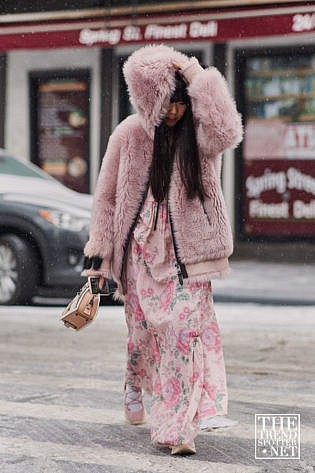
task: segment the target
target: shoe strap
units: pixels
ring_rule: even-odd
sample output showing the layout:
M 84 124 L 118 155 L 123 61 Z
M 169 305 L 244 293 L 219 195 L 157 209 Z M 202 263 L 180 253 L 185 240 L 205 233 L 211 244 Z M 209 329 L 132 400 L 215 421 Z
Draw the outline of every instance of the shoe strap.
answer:
M 126 389 L 125 398 L 125 403 L 128 408 L 131 406 L 136 407 L 134 406 L 139 405 L 139 409 L 142 408 L 142 393 L 141 389 L 127 385 Z

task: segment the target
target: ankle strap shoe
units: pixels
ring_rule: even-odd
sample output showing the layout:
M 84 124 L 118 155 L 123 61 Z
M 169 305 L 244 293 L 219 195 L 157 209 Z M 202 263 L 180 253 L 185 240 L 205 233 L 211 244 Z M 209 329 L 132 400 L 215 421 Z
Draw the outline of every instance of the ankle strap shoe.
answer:
M 143 404 L 142 397 L 142 393 L 141 389 L 127 384 L 125 390 L 125 405 L 124 403 L 125 417 L 127 422 L 133 425 L 141 424 L 145 423 L 145 410 Z

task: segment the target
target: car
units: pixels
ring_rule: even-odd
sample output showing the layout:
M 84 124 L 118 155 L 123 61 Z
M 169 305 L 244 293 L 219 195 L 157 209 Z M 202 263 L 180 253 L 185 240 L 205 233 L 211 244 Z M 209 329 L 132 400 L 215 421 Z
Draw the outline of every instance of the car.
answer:
M 88 230 L 93 196 L 78 193 L 66 187 L 36 166 L 12 156 L 4 149 L 0 149 L 0 304 L 30 304 L 35 296 L 47 296 L 68 297 L 75 294 L 84 281 L 81 276 L 84 246 L 88 238 Z

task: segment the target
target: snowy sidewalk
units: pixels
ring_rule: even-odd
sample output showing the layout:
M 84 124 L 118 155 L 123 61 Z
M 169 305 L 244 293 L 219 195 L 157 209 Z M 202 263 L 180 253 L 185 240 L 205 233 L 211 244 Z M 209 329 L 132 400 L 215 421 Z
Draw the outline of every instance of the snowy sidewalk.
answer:
M 254 261 L 243 261 L 232 261 L 231 264 L 232 271 L 225 279 L 213 281 L 214 295 L 215 302 L 252 302 L 285 305 L 315 305 L 315 265 L 273 263 Z
M 254 304 L 216 304 L 216 310 L 221 329 L 228 380 L 229 404 L 229 417 L 239 423 L 233 429 L 199 433 L 196 439 L 197 454 L 186 458 L 171 456 L 168 449 L 158 449 L 150 442 L 150 425 L 131 426 L 125 423 L 123 412 L 123 387 L 127 330 L 122 307 L 101 307 L 95 323 L 78 333 L 64 327 L 59 320 L 60 307 L 0 307 L 1 332 L 0 339 L 0 473 L 310 473 L 313 469 L 315 454 L 314 404 L 315 374 L 313 360 L 315 326 L 314 307 L 277 307 Z M 282 415 L 301 415 L 301 458 L 255 458 L 255 414 Z M 151 398 L 144 396 L 148 414 L 151 404 Z

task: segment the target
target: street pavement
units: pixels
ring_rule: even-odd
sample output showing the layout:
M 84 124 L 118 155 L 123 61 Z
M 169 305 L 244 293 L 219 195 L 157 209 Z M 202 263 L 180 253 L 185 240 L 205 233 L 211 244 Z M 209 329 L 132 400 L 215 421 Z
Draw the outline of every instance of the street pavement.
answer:
M 64 327 L 59 320 L 61 307 L 0 307 L 0 473 L 189 473 L 310 473 L 314 471 L 315 447 L 314 400 L 315 384 L 314 350 L 315 328 L 315 306 L 269 305 L 265 303 L 216 303 L 217 316 L 221 329 L 227 370 L 229 393 L 229 417 L 239 422 L 233 429 L 199 434 L 196 440 L 197 454 L 189 457 L 173 457 L 164 449 L 158 449 L 150 443 L 149 425 L 131 426 L 124 422 L 122 404 L 126 330 L 122 306 L 102 307 L 94 323 L 78 333 Z M 301 459 L 255 459 L 255 414 L 301 414 Z M 233 295 L 231 281 L 229 292 L 218 286 L 218 293 Z M 247 281 L 242 278 L 239 270 L 239 287 Z M 150 397 L 145 397 L 146 407 L 150 409 Z M 255 284 L 249 275 L 247 283 L 249 287 Z M 238 268 L 235 264 L 232 275 L 237 273 Z
M 315 264 L 283 263 L 266 262 L 250 260 L 231 260 L 231 271 L 227 278 L 220 280 L 215 280 L 213 283 L 215 289 L 214 294 L 216 301 L 225 302 L 255 302 L 264 304 L 283 305 L 313 305 L 315 309 Z

